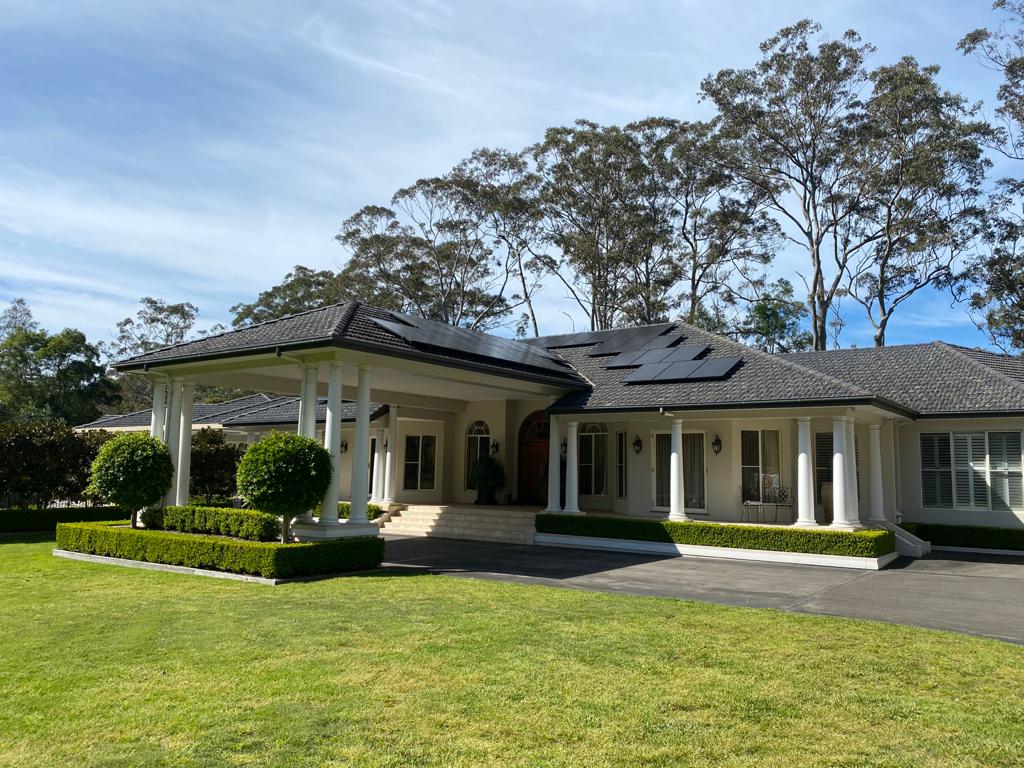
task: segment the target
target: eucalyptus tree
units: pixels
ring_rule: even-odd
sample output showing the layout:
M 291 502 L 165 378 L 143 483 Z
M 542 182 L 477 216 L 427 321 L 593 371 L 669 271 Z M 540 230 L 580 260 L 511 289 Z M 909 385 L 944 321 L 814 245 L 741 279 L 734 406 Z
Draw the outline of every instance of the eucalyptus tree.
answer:
M 861 209 L 841 223 L 839 230 L 844 239 L 867 243 L 849 261 L 848 294 L 863 307 L 874 330 L 874 345 L 883 347 L 889 322 L 900 306 L 925 288 L 957 288 L 966 278 L 965 256 L 974 248 L 984 227 L 985 215 L 981 188 L 989 163 L 983 153 L 983 143 L 991 133 L 987 124 L 974 118 L 976 110 L 960 95 L 943 90 L 936 81 L 938 66 L 921 67 L 913 58 L 906 57 L 894 65 L 880 67 L 869 73 L 873 88 L 863 107 L 861 129 L 849 147 L 850 163 L 860 181 Z
M 844 279 L 850 258 L 867 243 L 857 240 L 843 240 L 842 225 L 864 205 L 858 172 L 847 149 L 859 131 L 857 109 L 860 93 L 868 81 L 865 59 L 874 49 L 851 30 L 837 40 L 820 39 L 820 26 L 806 19 L 785 28 L 761 45 L 762 58 L 752 69 L 725 69 L 704 79 L 701 92 L 717 106 L 721 117 L 721 136 L 732 148 L 730 166 L 738 181 L 783 221 L 785 237 L 806 251 L 810 269 L 803 278 L 807 288 L 813 346 L 824 350 L 828 339 L 828 324 L 833 301 L 845 290 Z
M 554 251 L 543 258 L 549 272 L 556 277 L 587 318 L 591 331 L 615 327 L 628 319 L 624 311 L 631 288 L 637 243 L 647 239 L 650 220 L 643 208 L 636 188 L 638 169 L 635 144 L 621 128 L 600 126 L 590 121 L 579 120 L 573 126 L 548 128 L 542 141 L 527 150 L 540 180 L 539 204 L 543 215 L 544 234 Z
M 991 341 L 1005 350 L 1024 351 L 1024 183 L 1018 171 L 999 180 L 991 197 L 989 225 L 986 231 L 986 246 L 971 266 L 976 286 L 970 301 L 978 326 L 987 333 Z M 974 56 L 985 66 L 1000 73 L 1004 78 L 997 91 L 996 121 L 990 145 L 1011 160 L 1024 160 L 1024 3 L 1013 0 L 997 0 L 992 7 L 1003 15 L 995 29 L 976 29 L 965 36 L 957 46 L 964 54 Z

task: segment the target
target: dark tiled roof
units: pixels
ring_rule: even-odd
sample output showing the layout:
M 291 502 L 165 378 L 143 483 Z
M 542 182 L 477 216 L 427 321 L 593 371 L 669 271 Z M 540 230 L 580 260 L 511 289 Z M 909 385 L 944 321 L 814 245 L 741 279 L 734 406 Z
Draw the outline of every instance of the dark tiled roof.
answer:
M 193 408 L 193 424 L 220 424 L 226 418 L 267 404 L 274 398 L 262 393 L 255 394 L 219 403 L 194 403 Z M 80 428 L 98 429 L 140 427 L 150 425 L 152 410 L 147 409 L 125 414 L 116 414 L 105 416 L 87 424 L 82 424 Z
M 921 344 L 794 353 L 785 356 L 802 366 L 840 377 L 923 416 L 954 415 L 1024 411 L 1024 364 L 1017 358 L 934 342 Z
M 261 408 L 248 410 L 238 415 L 227 418 L 223 422 L 225 426 L 253 426 L 271 424 L 297 424 L 298 420 L 300 398 L 296 396 L 279 397 Z M 356 404 L 352 402 L 343 402 L 341 412 L 341 422 L 354 422 L 356 417 Z M 374 420 L 388 412 L 388 405 L 370 403 L 370 419 Z M 316 421 L 323 424 L 326 420 L 326 398 L 318 398 L 316 413 Z
M 593 386 L 591 390 L 568 393 L 551 408 L 558 411 L 670 408 L 685 409 L 809 402 L 861 401 L 871 399 L 871 392 L 827 374 L 801 367 L 783 356 L 768 354 L 684 323 L 675 323 L 672 333 L 682 334 L 679 345 L 710 346 L 709 359 L 740 356 L 744 363 L 722 379 L 629 384 L 624 381 L 630 369 L 605 369 L 609 356 L 593 357 L 588 354 L 594 346 L 617 331 L 607 331 L 595 335 L 595 341 L 585 346 L 562 348 L 558 350 Z M 568 335 L 541 338 L 537 343 L 544 345 L 564 343 Z
M 479 355 L 461 345 L 438 347 L 413 343 L 381 326 L 374 320 L 393 321 L 402 316 L 355 301 L 349 301 L 158 349 L 114 364 L 114 368 L 120 370 L 135 370 L 149 366 L 190 360 L 229 357 L 271 352 L 277 348 L 288 349 L 320 347 L 357 348 L 452 366 L 467 366 L 513 376 L 579 385 L 585 384 L 572 369 L 554 370 L 539 368 L 519 361 Z M 449 327 L 428 320 L 416 319 L 420 326 L 434 325 L 441 330 Z

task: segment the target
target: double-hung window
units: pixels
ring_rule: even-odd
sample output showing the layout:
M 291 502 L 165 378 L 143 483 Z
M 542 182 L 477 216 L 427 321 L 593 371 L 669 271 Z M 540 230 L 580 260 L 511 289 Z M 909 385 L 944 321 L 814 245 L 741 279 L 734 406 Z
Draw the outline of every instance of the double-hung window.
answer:
M 950 509 L 969 511 L 1024 511 L 1024 461 L 1022 457 L 1022 432 L 952 432 L 922 433 L 920 439 L 922 506 L 927 508 Z
M 615 438 L 616 483 L 616 494 L 618 498 L 623 499 L 627 497 L 628 493 L 628 484 L 626 454 L 627 448 L 626 435 L 626 431 L 617 431 Z
M 606 479 L 607 432 L 604 424 L 588 423 L 581 426 L 579 437 L 578 469 L 579 495 L 603 495 L 607 494 Z
M 407 435 L 405 439 L 405 449 L 403 483 L 404 490 L 433 490 L 435 482 L 436 446 L 437 437 L 433 435 Z

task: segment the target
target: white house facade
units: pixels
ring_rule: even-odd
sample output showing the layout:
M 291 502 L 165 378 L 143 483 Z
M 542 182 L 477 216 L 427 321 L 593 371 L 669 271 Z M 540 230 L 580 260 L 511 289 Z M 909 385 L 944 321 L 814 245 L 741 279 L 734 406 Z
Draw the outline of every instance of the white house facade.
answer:
M 183 503 L 188 489 L 188 430 L 197 427 L 191 387 L 199 383 L 267 392 L 212 418 L 237 441 L 252 441 L 271 428 L 292 429 L 323 441 L 334 458 L 337 479 L 324 501 L 351 498 L 352 512 L 348 523 L 331 514 L 305 521 L 310 537 L 365 533 L 367 503 L 373 501 L 389 509 L 420 505 L 472 505 L 477 496 L 471 474 L 481 454 L 495 456 L 506 472 L 498 503 L 517 509 L 838 528 L 893 527 L 900 521 L 1024 527 L 1024 366 L 1015 358 L 938 343 L 772 356 L 680 322 L 516 341 L 449 327 L 352 301 L 158 350 L 117 364 L 118 370 L 151 377 L 155 396 L 148 429 L 171 447 L 177 479 L 168 500 Z M 86 428 L 118 428 L 101 419 Z

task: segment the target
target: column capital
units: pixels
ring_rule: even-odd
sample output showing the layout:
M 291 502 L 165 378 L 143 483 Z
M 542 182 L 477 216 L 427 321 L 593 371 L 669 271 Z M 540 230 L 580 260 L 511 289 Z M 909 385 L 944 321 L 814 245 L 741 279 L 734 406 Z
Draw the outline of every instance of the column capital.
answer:
M 810 423 L 811 421 L 811 417 L 807 416 L 800 416 L 796 418 L 799 423 Z
M 880 431 L 881 427 L 881 424 L 876 424 L 872 423 L 867 425 L 869 430 L 874 431 Z

